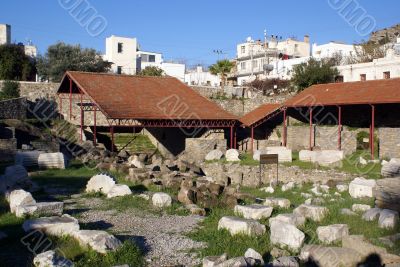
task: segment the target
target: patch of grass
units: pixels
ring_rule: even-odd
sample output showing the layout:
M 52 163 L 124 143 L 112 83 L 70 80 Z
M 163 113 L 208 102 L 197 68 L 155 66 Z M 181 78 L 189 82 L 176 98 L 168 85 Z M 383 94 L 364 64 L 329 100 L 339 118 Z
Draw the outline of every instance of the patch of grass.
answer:
M 381 177 L 380 171 L 382 167 L 380 163 L 369 163 L 365 165 L 360 165 L 359 160 L 360 156 L 367 160 L 371 158 L 369 153 L 364 150 L 358 150 L 352 154 L 345 157 L 345 158 L 342 162 L 342 168 L 334 168 L 338 171 L 363 176 L 370 178 L 377 179 Z M 328 170 L 331 168 L 316 165 L 310 162 L 299 161 L 299 152 L 293 150 L 292 157 L 293 161 L 290 163 L 283 163 L 283 165 L 288 166 L 297 166 L 302 169 L 311 169 Z
M 150 139 L 146 135 L 139 133 L 118 133 L 114 135 L 115 146 L 119 149 L 120 149 L 126 146 L 126 150 L 132 153 L 148 152 L 152 152 L 156 150 L 156 147 L 151 143 Z
M 254 249 L 263 255 L 264 259 L 270 259 L 269 251 L 272 249 L 269 241 L 269 233 L 258 237 L 249 237 L 245 235 L 239 235 L 231 236 L 227 230 L 218 230 L 218 222 L 221 217 L 226 216 L 233 216 L 234 214 L 232 210 L 228 209 L 217 208 L 212 210 L 210 214 L 204 220 L 196 230 L 187 235 L 194 240 L 207 243 L 207 247 L 198 250 L 199 256 L 202 257 L 220 255 L 227 252 L 229 258 L 231 257 L 243 256 L 245 252 L 249 247 Z
M 339 168 L 339 170 L 349 173 L 357 174 L 361 176 L 365 176 L 369 178 L 377 179 L 381 177 L 381 169 L 382 167 L 380 163 L 369 163 L 365 165 L 360 165 L 359 160 L 360 156 L 367 160 L 371 159 L 371 157 L 369 153 L 365 151 L 361 150 L 360 150 L 348 156 L 343 160 L 343 164 L 342 168 Z
M 32 175 L 32 180 L 38 183 L 39 186 L 44 186 L 48 188 L 63 188 L 68 190 L 67 194 L 72 194 L 81 193 L 85 187 L 88 181 L 91 177 L 100 172 L 97 170 L 88 168 L 81 163 L 77 161 L 73 161 L 68 168 L 63 170 L 55 169 L 51 169 L 37 172 Z
M 127 264 L 131 266 L 144 266 L 144 258 L 142 253 L 136 244 L 130 241 L 125 241 L 121 247 L 117 250 L 103 255 L 89 248 L 85 248 L 80 246 L 79 242 L 74 239 L 70 237 L 64 237 L 60 238 L 50 237 L 53 244 L 53 249 L 55 249 L 57 254 L 68 259 L 74 261 L 74 266 L 81 267 L 87 266 L 106 267 Z

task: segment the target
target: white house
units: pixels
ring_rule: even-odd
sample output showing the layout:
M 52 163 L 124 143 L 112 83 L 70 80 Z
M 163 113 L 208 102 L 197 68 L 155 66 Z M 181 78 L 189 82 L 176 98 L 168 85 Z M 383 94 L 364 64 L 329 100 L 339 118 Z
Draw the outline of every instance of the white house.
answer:
M 0 24 L 0 45 L 6 44 L 10 44 L 11 42 L 11 26 L 7 24 Z
M 138 47 L 138 43 L 136 38 L 129 38 L 116 36 L 112 35 L 111 37 L 106 38 L 106 53 L 104 59 L 112 63 L 111 69 L 113 73 L 133 75 L 136 74 L 137 68 Z
M 372 80 L 394 78 L 400 78 L 400 52 L 393 49 L 389 49 L 385 57 L 373 60 L 373 62 L 353 64 L 341 66 L 337 66 L 340 73 L 339 80 L 345 82 Z M 400 37 L 398 41 L 400 47 Z
M 236 60 L 237 64 L 237 70 L 236 74 L 238 84 L 242 85 L 257 78 L 263 79 L 271 76 L 269 75 L 277 76 L 279 75 L 285 78 L 290 77 L 283 70 L 290 70 L 294 64 L 298 64 L 298 61 L 302 62 L 310 56 L 310 47 L 309 36 L 305 35 L 303 41 L 296 40 L 292 38 L 289 38 L 285 40 L 279 40 L 275 37 L 273 37 L 269 40 L 265 39 L 264 43 L 260 40 L 254 41 L 249 37 L 245 43 L 241 43 L 237 45 L 237 56 Z M 297 59 L 300 58 L 300 60 L 295 60 L 291 62 L 286 60 Z
M 138 51 L 137 56 L 137 70 L 138 72 L 148 67 L 152 66 L 161 68 L 161 66 L 163 62 L 162 54 L 161 53 L 142 51 Z
M 352 44 L 346 44 L 344 43 L 331 41 L 330 43 L 319 45 L 318 46 L 315 42 L 312 47 L 312 55 L 315 59 L 319 59 L 330 58 L 335 56 L 338 55 L 342 57 L 342 60 L 341 65 L 347 63 L 347 59 L 350 58 L 354 57 L 356 54 L 356 50 L 360 48 L 359 47 Z
M 194 69 L 186 71 L 185 78 L 185 83 L 189 85 L 207 86 L 211 86 L 216 87 L 220 86 L 221 80 L 219 76 L 211 74 L 209 71 L 204 71 L 202 66 L 198 66 Z
M 161 65 L 161 69 L 163 70 L 166 75 L 174 77 L 178 79 L 183 82 L 184 82 L 185 78 L 185 75 L 186 65 L 181 63 L 171 62 L 163 62 Z
M 183 82 L 185 73 L 185 64 L 165 62 L 161 53 L 144 51 L 140 50 L 138 42 L 136 38 L 132 38 L 120 37 L 112 35 L 112 36 L 106 39 L 106 53 L 104 56 L 105 60 L 112 62 L 112 72 L 120 74 L 124 74 L 133 75 L 149 66 L 160 67 L 166 75 L 172 76 L 177 78 Z

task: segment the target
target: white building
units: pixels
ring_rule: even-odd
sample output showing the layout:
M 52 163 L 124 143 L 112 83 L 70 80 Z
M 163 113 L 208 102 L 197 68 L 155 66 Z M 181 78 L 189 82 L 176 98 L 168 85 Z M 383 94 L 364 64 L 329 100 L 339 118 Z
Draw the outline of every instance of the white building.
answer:
M 341 66 L 337 67 L 341 75 L 338 77 L 339 81 L 348 82 L 359 81 L 372 80 L 394 78 L 400 78 L 400 49 L 397 51 L 393 49 L 389 49 L 385 57 L 383 58 L 373 60 L 373 62 L 353 64 Z M 400 46 L 400 38 L 398 38 L 398 46 Z
M 138 43 L 136 38 L 132 38 L 120 37 L 112 35 L 111 37 L 106 38 L 106 53 L 103 59 L 113 63 L 111 67 L 113 73 L 133 75 L 136 74 L 137 68 L 138 47 Z
M 161 68 L 161 66 L 163 62 L 162 54 L 160 53 L 151 52 L 143 51 L 138 51 L 137 58 L 137 70 L 138 72 L 146 68 L 147 67 L 152 67 L 152 66 Z
M 165 75 L 171 76 L 176 78 L 183 82 L 184 82 L 185 76 L 185 72 L 186 68 L 185 64 L 178 63 L 172 62 L 163 62 L 161 66 L 161 69 L 164 71 Z
M 0 45 L 6 44 L 10 44 L 11 42 L 11 26 L 6 24 L 0 24 Z
M 272 38 L 263 42 L 260 40 L 254 41 L 249 37 L 245 43 L 241 43 L 237 45 L 237 70 L 236 74 L 238 84 L 242 85 L 257 78 L 262 79 L 278 76 L 286 78 L 291 77 L 285 71 L 291 69 L 294 64 L 298 64 L 310 56 L 310 47 L 309 36 L 305 35 L 303 41 L 296 40 L 292 38 L 280 41 L 275 37 Z M 292 59 L 301 59 L 292 61 L 286 61 Z
M 317 59 L 329 58 L 338 55 L 342 56 L 343 60 L 343 64 L 345 62 L 346 58 L 350 57 L 354 57 L 356 54 L 356 46 L 339 42 L 336 42 L 332 41 L 326 44 L 318 45 L 315 42 L 312 47 L 312 56 Z
M 194 69 L 190 70 L 189 69 L 185 75 L 185 83 L 189 85 L 208 86 L 219 87 L 221 83 L 221 80 L 219 76 L 211 74 L 209 71 L 204 71 L 202 66 L 198 66 Z
M 134 75 L 149 66 L 160 67 L 166 75 L 172 76 L 184 81 L 185 68 L 185 64 L 173 63 L 164 62 L 162 54 L 160 53 L 144 51 L 140 51 L 138 42 L 136 38 L 132 38 L 120 37 L 112 35 L 106 39 L 106 53 L 103 58 L 108 61 L 113 63 L 111 69 L 113 73 L 132 75 Z

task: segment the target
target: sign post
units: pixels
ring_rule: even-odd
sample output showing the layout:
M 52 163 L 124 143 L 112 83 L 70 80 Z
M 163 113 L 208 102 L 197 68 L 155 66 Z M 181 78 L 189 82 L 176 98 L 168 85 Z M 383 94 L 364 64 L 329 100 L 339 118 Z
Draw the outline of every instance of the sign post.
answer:
M 278 185 L 278 169 L 279 167 L 278 154 L 261 154 L 260 157 L 260 168 L 259 183 L 261 186 L 261 177 L 262 165 L 276 164 L 277 173 L 276 182 Z

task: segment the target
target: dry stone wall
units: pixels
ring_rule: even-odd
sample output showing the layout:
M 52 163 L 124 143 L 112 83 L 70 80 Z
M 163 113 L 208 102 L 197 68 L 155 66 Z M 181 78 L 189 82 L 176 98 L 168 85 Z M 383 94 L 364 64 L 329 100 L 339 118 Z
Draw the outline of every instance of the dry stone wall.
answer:
M 57 88 L 58 90 L 59 84 L 60 83 L 54 83 L 34 82 L 19 82 L 20 86 L 20 93 L 21 97 L 25 97 L 30 101 L 35 101 L 38 99 L 55 99 Z M 0 81 L 0 88 L 2 88 L 2 85 L 4 81 Z
M 22 97 L 18 98 L 0 101 L 0 119 L 17 119 L 21 120 L 25 119 L 27 114 L 26 103 L 26 98 Z
M 379 128 L 378 133 L 379 141 L 379 157 L 382 158 L 400 158 L 400 128 Z
M 322 150 L 336 150 L 338 146 L 338 128 L 331 126 L 319 126 L 313 125 L 312 145 L 321 149 Z M 309 148 L 310 140 L 310 126 L 289 126 L 287 129 L 287 146 L 293 150 L 297 151 Z M 356 151 L 357 147 L 357 133 L 366 129 L 351 130 L 347 127 L 343 127 L 341 135 L 342 143 L 342 149 L 346 154 L 351 154 Z

